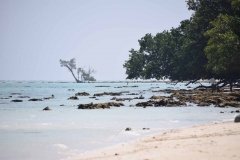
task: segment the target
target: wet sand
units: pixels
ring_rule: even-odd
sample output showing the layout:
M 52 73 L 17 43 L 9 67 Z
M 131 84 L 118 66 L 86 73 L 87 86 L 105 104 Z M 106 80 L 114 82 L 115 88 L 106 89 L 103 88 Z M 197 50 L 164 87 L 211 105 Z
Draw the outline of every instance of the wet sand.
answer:
M 136 141 L 123 143 L 118 145 L 90 152 L 87 153 L 76 159 L 79 160 L 161 160 L 192 159 L 197 159 L 224 160 L 228 160 L 240 159 L 240 123 L 228 122 L 220 123 L 209 124 L 180 129 L 173 130 L 153 135 L 140 139 Z

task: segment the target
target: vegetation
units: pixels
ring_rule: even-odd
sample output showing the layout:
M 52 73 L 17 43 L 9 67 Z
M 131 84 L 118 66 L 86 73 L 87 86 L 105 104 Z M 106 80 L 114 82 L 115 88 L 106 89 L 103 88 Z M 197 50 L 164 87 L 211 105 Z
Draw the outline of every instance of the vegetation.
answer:
M 87 71 L 83 69 L 85 68 L 84 67 L 80 68 L 77 68 L 77 73 L 78 77 L 76 77 L 73 71 L 74 70 L 76 69 L 76 62 L 75 58 L 74 58 L 69 61 L 61 60 L 60 58 L 60 63 L 61 67 L 65 67 L 68 68 L 68 69 L 71 73 L 77 83 L 81 83 L 87 81 L 96 81 L 96 79 L 91 75 L 94 73 L 95 73 L 97 72 L 93 69 L 89 67 Z M 79 79 L 80 78 L 82 79 Z
M 190 19 L 181 21 L 178 27 L 158 33 L 154 36 L 150 34 L 147 34 L 138 41 L 140 46 L 138 50 L 131 49 L 130 52 L 129 59 L 124 63 L 123 67 L 126 68 L 127 79 L 135 79 L 142 78 L 146 79 L 153 78 L 159 79 L 168 78 L 174 81 L 189 81 L 193 83 L 200 79 L 209 79 L 213 77 L 220 80 L 217 84 L 221 87 L 230 84 L 231 87 L 239 81 L 240 77 L 240 46 L 239 42 L 240 38 L 240 0 L 187 0 L 188 10 L 193 10 L 194 12 Z

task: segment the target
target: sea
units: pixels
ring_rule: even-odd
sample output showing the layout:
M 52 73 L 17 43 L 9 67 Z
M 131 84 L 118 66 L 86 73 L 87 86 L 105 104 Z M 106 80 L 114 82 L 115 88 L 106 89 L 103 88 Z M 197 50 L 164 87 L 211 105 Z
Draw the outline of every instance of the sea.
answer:
M 183 83 L 172 84 L 153 82 L 138 83 L 136 82 L 109 82 L 87 83 L 35 81 L 0 81 L 0 160 L 68 160 L 76 158 L 91 151 L 102 148 L 125 142 L 137 140 L 145 136 L 174 129 L 209 123 L 232 121 L 237 114 L 229 112 L 237 110 L 233 108 L 217 108 L 212 105 L 208 107 L 199 107 L 194 104 L 188 103 L 187 107 L 135 107 L 135 103 L 148 101 L 151 96 L 156 95 L 168 96 L 171 95 L 161 92 L 152 92 L 155 91 L 169 89 L 175 90 L 180 89 L 190 89 L 200 84 L 194 84 L 187 86 Z M 116 98 L 133 98 L 141 95 L 146 99 L 136 99 L 123 102 L 125 106 L 117 107 L 112 107 L 109 109 L 98 109 L 86 110 L 78 109 L 78 104 L 111 102 L 115 100 L 110 100 L 113 96 L 104 95 L 96 99 L 88 98 L 95 94 L 105 92 L 123 92 L 122 96 Z M 79 100 L 67 100 L 78 92 L 87 92 L 91 96 L 78 96 Z M 45 99 L 42 101 L 28 101 L 31 98 Z M 47 106 L 51 108 L 51 111 L 42 111 Z M 15 99 L 24 100 L 21 102 L 10 102 Z M 132 131 L 125 131 L 126 127 L 131 127 Z M 126 95 L 130 93 L 137 93 L 140 95 Z M 30 98 L 19 98 L 19 96 L 29 96 Z M 44 98 L 54 95 L 54 98 L 48 99 Z M 149 128 L 149 130 L 143 130 L 143 128 Z

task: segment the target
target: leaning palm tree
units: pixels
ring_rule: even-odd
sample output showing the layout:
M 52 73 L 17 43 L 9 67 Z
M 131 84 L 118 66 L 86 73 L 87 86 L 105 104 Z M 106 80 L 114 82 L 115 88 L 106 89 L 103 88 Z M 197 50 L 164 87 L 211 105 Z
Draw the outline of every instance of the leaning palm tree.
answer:
M 61 67 L 65 67 L 68 68 L 68 69 L 72 74 L 77 83 L 81 83 L 85 81 L 96 81 L 96 79 L 92 76 L 90 75 L 97 72 L 93 69 L 89 67 L 88 71 L 86 71 L 85 72 L 84 67 L 80 68 L 77 68 L 78 79 L 77 77 L 76 79 L 76 75 L 75 77 L 73 70 L 76 69 L 76 61 L 74 57 L 73 59 L 72 59 L 69 61 L 61 60 L 60 58 L 60 63 Z M 81 80 L 79 80 L 79 76 L 81 73 Z
M 76 69 L 76 61 L 74 57 L 73 59 L 72 59 L 69 61 L 61 60 L 60 58 L 60 63 L 61 67 L 65 67 L 68 68 L 68 69 L 72 74 L 77 83 L 81 83 L 82 82 L 78 80 L 80 79 L 77 79 L 73 72 L 74 69 Z

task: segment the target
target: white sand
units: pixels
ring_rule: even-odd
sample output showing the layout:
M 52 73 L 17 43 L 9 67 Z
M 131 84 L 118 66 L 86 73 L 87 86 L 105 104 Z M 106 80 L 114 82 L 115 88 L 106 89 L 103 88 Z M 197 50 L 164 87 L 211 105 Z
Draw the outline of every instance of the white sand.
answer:
M 223 122 L 225 123 L 212 124 L 190 127 L 189 128 L 173 130 L 168 132 L 156 134 L 156 135 L 143 138 L 137 141 L 125 143 L 110 147 L 90 152 L 78 158 L 78 160 L 145 160 L 159 160 L 163 159 L 170 160 L 187 160 L 208 159 L 213 160 L 230 159 L 228 160 L 240 159 L 240 123 L 228 122 Z

